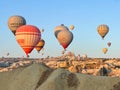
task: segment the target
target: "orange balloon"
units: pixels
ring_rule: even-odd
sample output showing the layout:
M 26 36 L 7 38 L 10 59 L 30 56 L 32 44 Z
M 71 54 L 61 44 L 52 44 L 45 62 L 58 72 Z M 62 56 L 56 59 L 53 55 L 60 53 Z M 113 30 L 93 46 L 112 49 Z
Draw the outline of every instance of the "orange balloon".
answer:
M 103 40 L 104 38 L 109 31 L 109 27 L 107 25 L 101 24 L 103 25 L 99 25 L 97 28 L 98 33 L 102 38 Z
M 21 47 L 23 49 L 27 56 L 28 58 L 28 54 L 31 53 L 31 52 L 37 44 L 41 38 L 41 33 L 37 27 L 32 25 L 24 25 L 20 27 L 16 30 L 16 40 Z
M 45 42 L 42 38 L 38 43 L 35 48 L 38 52 L 39 54 L 40 50 L 44 47 L 45 43 Z

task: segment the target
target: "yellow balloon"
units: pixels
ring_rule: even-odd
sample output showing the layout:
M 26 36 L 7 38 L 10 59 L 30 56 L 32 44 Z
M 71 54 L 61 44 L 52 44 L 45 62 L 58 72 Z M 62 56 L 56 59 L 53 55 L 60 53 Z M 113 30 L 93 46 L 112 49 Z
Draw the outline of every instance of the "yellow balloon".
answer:
M 8 20 L 8 26 L 9 28 L 13 33 L 15 36 L 15 33 L 18 27 L 19 27 L 26 24 L 26 19 L 25 21 L 24 17 L 17 15 L 13 15 L 15 16 L 11 16 Z
M 42 38 L 38 43 L 35 48 L 38 52 L 39 53 L 42 48 L 43 50 L 43 48 L 45 44 L 45 42 Z
M 104 40 L 104 38 L 109 31 L 109 27 L 107 25 L 103 24 L 101 26 L 100 24 L 97 28 L 98 33 Z
M 107 48 L 103 48 L 102 51 L 105 55 L 106 54 L 108 50 Z
M 73 30 L 74 29 L 74 25 L 70 25 L 70 30 Z

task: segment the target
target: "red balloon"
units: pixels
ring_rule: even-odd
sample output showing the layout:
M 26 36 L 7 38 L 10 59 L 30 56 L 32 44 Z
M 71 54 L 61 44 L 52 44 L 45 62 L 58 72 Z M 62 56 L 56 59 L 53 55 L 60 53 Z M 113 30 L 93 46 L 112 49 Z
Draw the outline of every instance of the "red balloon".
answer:
M 27 54 L 31 53 L 31 52 L 37 44 L 41 38 L 41 33 L 39 29 L 35 26 L 31 25 L 22 25 L 24 26 L 20 26 L 16 31 L 16 39 L 18 43 L 24 51 L 26 54 L 28 58 L 29 55 Z

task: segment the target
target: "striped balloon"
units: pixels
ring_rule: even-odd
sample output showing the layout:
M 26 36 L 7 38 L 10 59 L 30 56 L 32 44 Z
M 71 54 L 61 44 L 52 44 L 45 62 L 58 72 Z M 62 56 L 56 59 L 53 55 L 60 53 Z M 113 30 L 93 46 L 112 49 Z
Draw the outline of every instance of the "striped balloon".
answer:
M 104 39 L 104 38 L 109 31 L 109 27 L 107 25 L 101 24 L 103 25 L 99 25 L 97 28 L 97 30 L 100 36 Z
M 18 43 L 22 48 L 26 54 L 28 58 L 28 54 L 31 53 L 31 52 L 37 44 L 41 38 L 41 33 L 39 29 L 35 26 L 31 25 L 24 25 L 20 27 L 16 30 L 16 39 Z

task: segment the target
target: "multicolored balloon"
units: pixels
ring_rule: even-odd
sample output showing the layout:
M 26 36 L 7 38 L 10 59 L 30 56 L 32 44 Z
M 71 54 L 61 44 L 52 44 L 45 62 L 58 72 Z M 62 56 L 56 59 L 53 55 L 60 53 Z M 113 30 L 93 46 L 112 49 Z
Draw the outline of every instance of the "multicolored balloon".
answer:
M 13 15 L 15 16 L 11 16 L 8 20 L 8 26 L 9 28 L 13 33 L 15 36 L 15 33 L 18 27 L 19 27 L 26 24 L 26 19 L 25 21 L 24 17 L 17 15 Z
M 31 52 L 37 44 L 41 38 L 41 33 L 39 29 L 35 26 L 31 25 L 24 25 L 22 26 L 18 28 L 17 27 L 16 34 L 16 40 L 21 47 L 24 51 L 26 54 L 28 58 L 29 55 L 27 54 L 31 53 Z
M 35 48 L 38 52 L 39 53 L 44 46 L 45 44 L 45 42 L 42 38 L 38 43 Z
M 98 34 L 102 37 L 103 40 L 104 38 L 109 31 L 109 27 L 107 25 L 103 24 L 101 26 L 100 24 L 97 28 L 97 30 Z

